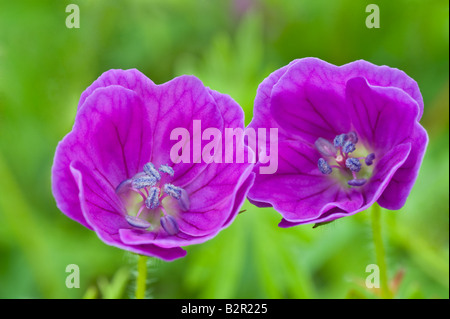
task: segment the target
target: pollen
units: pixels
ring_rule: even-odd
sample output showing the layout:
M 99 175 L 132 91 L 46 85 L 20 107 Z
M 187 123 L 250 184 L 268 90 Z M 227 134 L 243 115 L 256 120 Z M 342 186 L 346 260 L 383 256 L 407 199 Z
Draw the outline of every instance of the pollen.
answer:
M 132 187 L 136 189 L 141 189 L 146 187 L 153 186 L 155 185 L 157 181 L 154 177 L 145 175 L 137 174 L 137 176 L 133 177 L 131 183 Z
M 167 174 L 171 176 L 174 176 L 174 172 L 173 168 L 167 165 L 168 164 L 164 164 L 159 167 L 159 171 Z
M 148 209 L 153 209 L 157 208 L 160 204 L 159 200 L 160 190 L 158 187 L 151 187 L 149 191 L 149 194 L 145 201 L 145 204 Z
M 332 169 L 328 163 L 327 163 L 325 159 L 321 158 L 319 158 L 318 162 L 318 166 L 321 173 L 324 174 L 331 174 L 332 170 Z
M 352 179 L 354 180 L 350 180 L 346 183 L 348 183 L 348 185 L 353 186 L 362 186 L 366 184 L 367 183 L 367 179 Z
M 353 172 L 359 172 L 361 169 L 361 164 L 359 160 L 360 159 L 354 158 L 347 158 L 346 162 L 345 163 L 347 168 L 348 168 Z
M 172 184 L 167 183 L 167 184 L 164 185 L 164 192 L 170 196 L 176 199 L 180 199 L 181 195 L 181 188 L 177 187 Z
M 179 232 L 179 228 L 178 224 L 175 219 L 175 218 L 169 215 L 167 215 L 162 217 L 161 216 L 160 223 L 161 225 L 164 230 L 170 235 L 175 235 Z
M 137 228 L 146 229 L 152 226 L 151 225 L 148 221 L 145 220 L 134 216 L 126 215 L 125 218 L 129 225 L 130 225 Z
M 337 135 L 334 140 L 334 146 L 337 147 L 342 147 L 347 139 L 347 134 L 339 134 L 341 135 Z
M 373 164 L 373 160 L 375 159 L 375 155 L 374 153 L 370 153 L 365 159 L 365 163 L 368 167 L 369 166 Z
M 143 170 L 147 175 L 153 177 L 158 181 L 161 179 L 161 175 L 152 163 L 148 163 L 144 165 Z
M 346 154 L 353 152 L 357 149 L 356 148 L 355 144 L 350 141 L 346 141 L 342 148 L 343 152 Z

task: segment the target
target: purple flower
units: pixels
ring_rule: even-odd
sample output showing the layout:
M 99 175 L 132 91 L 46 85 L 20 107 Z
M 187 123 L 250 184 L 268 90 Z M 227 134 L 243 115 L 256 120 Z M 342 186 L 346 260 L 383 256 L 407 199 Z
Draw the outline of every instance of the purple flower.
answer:
M 283 217 L 279 227 L 288 227 L 300 224 L 326 222 L 365 210 L 375 202 L 387 209 L 396 210 L 403 206 L 416 179 L 428 141 L 427 133 L 419 123 L 423 110 L 423 101 L 417 83 L 400 70 L 382 66 L 377 66 L 365 61 L 357 61 L 338 67 L 315 58 L 299 59 L 274 72 L 260 84 L 255 101 L 254 117 L 249 128 L 279 128 L 279 142 L 278 146 L 279 164 L 277 172 L 271 175 L 258 174 L 248 196 L 251 202 L 262 207 L 273 206 Z M 258 163 L 254 168 L 256 173 L 262 164 Z
M 81 96 L 73 129 L 57 146 L 52 172 L 52 189 L 58 208 L 69 217 L 96 232 L 100 239 L 110 245 L 137 253 L 170 260 L 185 256 L 186 252 L 180 247 L 205 242 L 230 224 L 238 212 L 254 179 L 253 164 L 245 163 L 221 163 L 200 161 L 196 158 L 195 147 L 202 149 L 208 142 L 194 133 L 194 123 L 201 123 L 203 127 L 223 132 L 226 127 L 244 129 L 244 115 L 242 109 L 230 97 L 207 88 L 194 76 L 181 76 L 161 85 L 156 85 L 137 70 L 110 70 L 98 78 Z M 171 134 L 178 129 L 190 133 L 191 140 L 183 144 L 182 154 L 184 161 L 172 161 L 171 151 L 177 140 Z M 184 146 L 194 148 L 186 157 Z

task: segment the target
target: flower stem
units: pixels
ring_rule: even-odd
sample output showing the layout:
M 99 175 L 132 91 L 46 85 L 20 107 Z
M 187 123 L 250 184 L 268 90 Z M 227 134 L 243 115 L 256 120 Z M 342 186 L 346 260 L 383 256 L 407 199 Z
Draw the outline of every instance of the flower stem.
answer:
M 145 297 L 146 290 L 147 272 L 147 256 L 141 255 L 139 255 L 138 260 L 137 271 L 136 290 L 135 295 L 136 299 L 144 299 Z
M 381 210 L 380 206 L 375 202 L 372 206 L 372 225 L 373 239 L 375 248 L 376 262 L 379 268 L 380 274 L 380 281 L 381 297 L 384 299 L 389 299 L 393 297 L 390 291 L 389 286 L 387 274 L 387 267 L 385 257 L 385 252 L 382 238 L 381 229 Z

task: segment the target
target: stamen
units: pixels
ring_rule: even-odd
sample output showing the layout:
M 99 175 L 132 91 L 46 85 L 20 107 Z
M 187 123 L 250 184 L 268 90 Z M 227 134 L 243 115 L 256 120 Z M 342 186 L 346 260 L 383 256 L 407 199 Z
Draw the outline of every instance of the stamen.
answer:
M 167 184 L 164 185 L 164 192 L 174 198 L 178 200 L 181 196 L 181 191 L 183 190 L 179 187 L 177 187 L 172 184 L 167 183 Z
M 347 137 L 348 141 L 349 141 L 354 144 L 356 144 L 358 142 L 358 138 L 356 133 L 352 131 L 352 132 L 347 133 Z
M 131 185 L 133 188 L 140 189 L 146 187 L 152 186 L 156 184 L 156 180 L 154 177 L 148 176 L 142 176 L 144 177 L 139 177 L 131 181 Z
M 190 202 L 189 197 L 187 193 L 184 189 L 181 189 L 181 196 L 179 200 L 180 207 L 182 210 L 183 211 L 188 211 L 190 208 Z
M 328 163 L 327 163 L 325 159 L 321 158 L 319 158 L 318 163 L 319 170 L 320 170 L 322 174 L 331 174 L 332 170 L 332 169 Z
M 347 158 L 345 163 L 347 168 L 348 168 L 353 172 L 359 172 L 361 169 L 361 165 L 360 161 L 356 158 Z
M 319 158 L 318 163 L 318 167 L 321 173 L 327 175 L 332 173 L 333 168 L 338 168 L 347 174 L 351 171 L 352 179 L 347 182 L 349 186 L 364 186 L 369 180 L 362 178 L 358 178 L 357 174 L 362 168 L 361 160 L 364 160 L 365 164 L 368 166 L 372 165 L 375 158 L 375 154 L 371 153 L 365 157 L 353 157 L 349 154 L 356 150 L 356 144 L 358 141 L 358 135 L 353 131 L 348 133 L 336 135 L 332 143 L 321 137 L 315 141 L 315 147 L 325 158 Z M 336 161 L 336 165 L 329 165 L 326 159 L 326 157 L 332 157 L 332 160 Z
M 337 135 L 334 140 L 334 146 L 337 147 L 342 147 L 347 139 L 347 135 L 345 134 L 339 134 L 341 135 Z
M 175 218 L 169 215 L 164 215 L 166 216 L 161 217 L 160 222 L 161 225 L 166 232 L 170 235 L 175 235 L 179 232 L 179 228 Z
M 158 182 L 161 178 L 161 176 L 160 174 L 153 164 L 149 162 L 150 163 L 145 164 L 143 168 L 144 172 L 149 176 L 150 176 L 154 177 Z
M 134 216 L 126 215 L 125 218 L 128 223 L 132 226 L 138 228 L 145 229 L 150 227 L 152 225 L 147 221 Z
M 170 176 L 174 176 L 174 172 L 173 168 L 165 164 L 163 164 L 159 167 L 159 171 L 165 173 L 169 174 Z
M 130 186 L 132 181 L 131 179 L 126 179 L 128 180 L 125 180 L 118 185 L 115 190 L 116 194 L 119 194 L 123 192 L 128 191 L 128 190 Z
M 367 183 L 367 179 L 352 179 L 354 180 L 350 180 L 346 183 L 348 183 L 348 185 L 353 186 L 362 186 Z
M 137 219 L 138 218 L 145 207 L 143 204 L 138 211 L 138 213 L 136 215 Z
M 348 139 L 348 142 L 347 140 L 343 146 L 343 152 L 346 154 L 353 152 L 356 149 L 355 144 L 354 144 L 350 141 Z
M 146 198 L 145 203 L 145 204 L 148 209 L 152 209 L 157 208 L 160 204 L 159 199 L 160 189 L 157 187 L 151 187 L 149 191 L 149 196 Z
M 326 139 L 319 137 L 315 142 L 315 146 L 318 151 L 324 156 L 335 156 L 337 151 L 333 144 L 326 140 Z
M 375 159 L 375 155 L 374 153 L 370 153 L 365 159 L 365 163 L 368 167 L 369 166 L 373 164 L 373 160 Z

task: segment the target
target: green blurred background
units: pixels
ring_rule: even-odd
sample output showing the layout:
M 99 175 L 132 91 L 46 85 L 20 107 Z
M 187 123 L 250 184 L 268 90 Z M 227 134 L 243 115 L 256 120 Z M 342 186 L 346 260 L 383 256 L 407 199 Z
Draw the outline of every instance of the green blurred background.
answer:
M 340 1 L 276 0 L 215 1 L 211 0 L 41 1 L 0 1 L 0 298 L 132 298 L 136 256 L 103 244 L 94 233 L 64 216 L 56 207 L 51 193 L 50 172 L 56 145 L 71 129 L 80 95 L 101 73 L 112 68 L 137 68 L 158 84 L 182 74 L 194 74 L 211 88 L 231 95 L 245 110 L 247 123 L 251 120 L 254 96 L 259 83 L 273 71 L 297 58 L 314 56 L 338 65 L 361 59 L 402 69 L 418 82 L 426 104 L 422 123 L 429 132 L 430 142 L 417 182 L 404 208 L 395 212 L 383 211 L 383 233 L 386 245 L 389 277 L 397 283 L 396 298 L 449 298 L 449 94 L 448 85 L 449 49 L 449 1 Z M 158 298 L 375 298 L 374 291 L 365 288 L 366 266 L 375 262 L 369 212 L 364 212 L 315 229 L 310 224 L 283 230 L 277 227 L 280 217 L 273 209 L 258 209 L 247 202 L 233 224 L 207 243 L 187 247 L 187 257 L 169 263 L 152 260 L 148 295 Z M 374 2 L 380 7 L 380 29 L 367 29 L 365 6 Z M 66 268 L 70 263 L 80 266 L 81 288 L 66 289 Z M 66 29 L 66 5 L 76 3 L 80 9 L 80 29 Z

